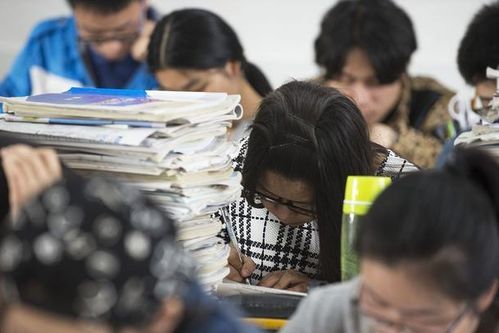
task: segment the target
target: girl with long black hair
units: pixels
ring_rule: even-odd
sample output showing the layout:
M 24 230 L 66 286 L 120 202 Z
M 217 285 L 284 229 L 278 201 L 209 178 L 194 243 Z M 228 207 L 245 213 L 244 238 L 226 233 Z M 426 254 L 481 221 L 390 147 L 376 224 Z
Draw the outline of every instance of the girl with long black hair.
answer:
M 270 83 L 260 69 L 246 59 L 243 48 L 234 30 L 219 16 L 206 10 L 198 9 L 184 9 L 172 12 L 161 19 L 157 24 L 150 40 L 148 54 L 148 63 L 150 70 L 154 73 L 161 88 L 169 90 L 219 92 L 224 92 L 241 95 L 241 102 L 244 110 L 243 119 L 234 125 L 233 137 L 238 138 L 242 136 L 254 116 L 261 99 L 272 90 Z
M 338 281 L 340 277 L 340 231 L 344 191 L 347 175 L 382 175 L 397 178 L 403 173 L 416 170 L 415 166 L 386 149 L 371 143 L 366 123 L 355 104 L 337 90 L 309 83 L 295 81 L 284 85 L 264 98 L 254 121 L 250 135 L 237 162 L 242 169 L 243 198 L 229 206 L 229 217 L 244 256 L 242 265 L 233 251 L 229 261 L 231 272 L 228 278 L 239 281 L 250 276 L 252 282 L 269 287 L 306 291 L 313 280 Z

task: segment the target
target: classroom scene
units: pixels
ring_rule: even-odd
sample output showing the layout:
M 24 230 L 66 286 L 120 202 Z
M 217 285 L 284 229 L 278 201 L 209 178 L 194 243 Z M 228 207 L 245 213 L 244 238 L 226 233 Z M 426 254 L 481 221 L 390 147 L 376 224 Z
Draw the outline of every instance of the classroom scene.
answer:
M 54 0 L 0 0 L 0 197 L 0 333 L 301 333 L 499 333 L 499 0 Z

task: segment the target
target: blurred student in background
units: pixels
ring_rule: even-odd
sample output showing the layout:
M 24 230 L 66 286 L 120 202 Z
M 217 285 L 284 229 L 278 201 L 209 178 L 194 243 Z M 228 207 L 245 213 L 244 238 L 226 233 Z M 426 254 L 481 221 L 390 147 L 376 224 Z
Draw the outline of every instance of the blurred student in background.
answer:
M 146 65 L 142 62 L 147 46 L 148 36 L 152 30 L 156 14 L 148 5 L 147 0 L 67 0 L 72 10 L 72 16 L 50 19 L 40 23 L 35 27 L 22 51 L 17 57 L 11 69 L 0 84 L 0 96 L 20 96 L 50 92 L 60 92 L 72 86 L 84 86 L 106 88 L 152 89 L 156 84 L 154 78 L 148 73 Z
M 241 324 L 234 314 L 204 294 L 196 280 L 193 263 L 176 239 L 175 224 L 137 190 L 102 179 L 84 179 L 70 172 L 66 173 L 48 182 L 31 179 L 27 182 L 35 182 L 38 192 L 25 197 L 14 219 L 4 220 L 0 226 L 0 329 L 1 333 L 30 332 L 76 333 L 81 332 L 108 333 L 115 332 L 185 333 L 209 332 L 254 332 Z M 10 165 L 14 163 L 27 174 L 44 171 L 48 174 L 57 175 L 49 166 L 40 163 L 39 150 L 24 145 L 2 148 L 2 158 L 9 186 L 0 188 L 3 196 L 9 189 L 13 193 Z
M 342 284 L 320 288 L 312 293 L 300 306 L 283 333 L 303 332 L 313 325 L 315 332 L 346 332 L 350 333 L 379 332 L 464 333 L 479 332 L 497 332 L 499 317 L 497 297 L 499 270 L 499 165 L 483 151 L 471 150 L 456 150 L 453 160 L 442 170 L 416 173 L 403 178 L 386 189 L 374 203 L 360 225 L 356 241 L 356 249 L 360 257 L 360 276 Z
M 453 119 L 458 133 L 471 130 L 472 126 L 480 122 L 480 112 L 489 105 L 492 99 L 496 90 L 496 80 L 486 78 L 486 71 L 487 67 L 496 69 L 499 65 L 499 42 L 496 32 L 499 28 L 499 0 L 495 2 L 485 5 L 477 12 L 467 28 L 459 47 L 457 57 L 457 62 L 460 73 L 468 85 L 472 87 L 472 90 L 461 91 L 452 97 L 448 106 L 448 112 Z M 442 166 L 454 148 L 454 139 L 445 144 L 438 158 L 437 166 Z
M 454 96 L 449 105 L 449 111 L 451 115 L 458 123 L 461 131 L 471 130 L 471 126 L 479 122 L 480 119 L 478 113 L 483 108 L 488 106 L 496 90 L 496 81 L 486 77 L 486 68 L 489 67 L 496 69 L 499 65 L 499 40 L 497 37 L 497 31 L 499 31 L 499 1 L 494 2 L 483 6 L 476 14 L 468 26 L 465 34 L 460 44 L 457 57 L 458 68 L 463 78 L 474 90 L 472 96 L 468 94 L 462 94 Z
M 270 83 L 260 69 L 246 59 L 243 48 L 234 30 L 219 16 L 211 12 L 200 9 L 185 9 L 172 12 L 161 19 L 158 23 L 151 37 L 148 53 L 148 64 L 150 69 L 155 75 L 160 87 L 166 90 L 220 92 L 224 92 L 241 95 L 241 101 L 244 111 L 243 118 L 234 124 L 232 137 L 237 139 L 243 136 L 254 117 L 261 99 L 272 90 Z
M 446 107 L 453 93 L 433 79 L 422 77 L 411 77 L 407 72 L 410 59 L 417 46 L 416 38 L 411 20 L 405 12 L 390 0 L 342 0 L 327 12 L 322 21 L 320 33 L 315 42 L 315 62 L 324 70 L 324 75 L 318 81 L 325 85 L 335 87 L 354 99 L 368 124 L 372 140 L 393 150 L 422 167 L 432 167 L 444 141 L 448 136 L 446 127 L 450 118 Z
M 392 152 L 371 142 L 366 124 L 356 105 L 337 90 L 315 84 L 295 81 L 285 84 L 264 98 L 260 106 L 247 141 L 243 143 L 241 153 L 235 162 L 242 171 L 243 198 L 228 206 L 229 217 L 241 250 L 244 255 L 242 264 L 233 249 L 229 258 L 230 270 L 229 279 L 240 281 L 249 276 L 252 282 L 268 287 L 304 291 L 319 283 L 340 281 L 340 231 L 343 199 L 347 175 L 381 175 L 396 178 L 408 172 L 417 170 L 413 164 L 397 156 Z

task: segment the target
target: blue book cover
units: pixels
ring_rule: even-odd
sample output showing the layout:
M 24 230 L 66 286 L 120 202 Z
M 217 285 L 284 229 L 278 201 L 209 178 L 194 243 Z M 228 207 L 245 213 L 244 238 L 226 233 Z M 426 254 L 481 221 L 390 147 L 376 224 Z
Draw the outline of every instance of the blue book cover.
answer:
M 26 101 L 41 103 L 64 105 L 88 105 L 114 107 L 137 105 L 158 101 L 149 97 L 144 90 L 109 89 L 91 88 L 72 88 L 64 93 L 52 93 L 36 95 L 28 97 Z

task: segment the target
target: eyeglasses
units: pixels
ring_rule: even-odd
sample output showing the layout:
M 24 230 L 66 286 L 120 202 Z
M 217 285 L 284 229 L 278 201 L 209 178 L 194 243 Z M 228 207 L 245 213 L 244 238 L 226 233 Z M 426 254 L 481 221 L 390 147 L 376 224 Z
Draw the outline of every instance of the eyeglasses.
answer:
M 78 35 L 78 41 L 80 45 L 85 46 L 92 45 L 98 47 L 109 42 L 114 41 L 120 42 L 123 45 L 131 45 L 139 38 L 142 33 L 145 24 L 147 20 L 146 9 L 145 5 L 146 4 L 142 3 L 142 8 L 140 13 L 140 17 L 133 22 L 129 22 L 129 26 L 133 26 L 128 31 L 120 32 L 116 32 L 112 33 L 111 31 L 98 34 L 94 33 L 87 36 Z M 85 28 L 79 28 L 80 30 Z M 135 29 L 132 31 L 130 30 Z
M 87 45 L 101 46 L 102 45 L 109 42 L 114 41 L 120 42 L 121 44 L 128 45 L 133 44 L 137 39 L 140 35 L 141 31 L 135 31 L 137 32 L 126 33 L 110 36 L 105 37 L 97 36 L 86 37 L 78 36 L 78 41 L 80 44 Z
M 474 312 L 472 304 L 466 303 L 454 318 L 449 322 L 445 324 L 412 323 L 405 322 L 407 323 L 396 322 L 382 317 L 373 310 L 369 309 L 369 306 L 362 306 L 360 299 L 355 301 L 355 305 L 362 314 L 373 321 L 374 330 L 380 332 L 397 330 L 398 332 L 409 333 L 452 333 L 457 326 L 468 312 Z
M 286 200 L 280 197 L 274 196 L 257 191 L 252 192 L 245 189 L 246 197 L 252 196 L 253 202 L 256 208 L 263 208 L 265 202 L 272 204 L 284 206 L 291 211 L 295 213 L 307 216 L 314 217 L 316 216 L 316 210 L 314 209 L 306 208 L 298 206 L 297 204 L 290 200 Z

